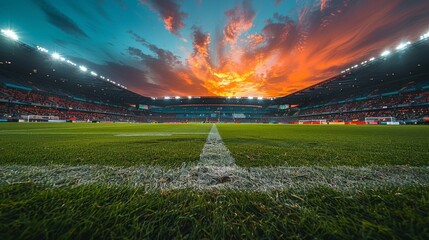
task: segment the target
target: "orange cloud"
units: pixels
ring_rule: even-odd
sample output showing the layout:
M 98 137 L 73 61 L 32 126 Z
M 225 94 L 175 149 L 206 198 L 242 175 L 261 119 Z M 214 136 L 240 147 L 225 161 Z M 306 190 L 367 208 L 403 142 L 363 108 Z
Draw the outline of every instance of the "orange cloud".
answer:
M 268 20 L 260 33 L 250 34 L 243 38 L 243 34 L 251 29 L 253 25 L 254 13 L 249 2 L 245 1 L 241 4 L 226 12 L 227 22 L 223 32 L 224 38 L 211 43 L 210 35 L 194 29 L 193 37 L 194 52 L 187 61 L 189 69 L 195 77 L 201 80 L 203 85 L 211 95 L 230 96 L 234 95 L 241 96 L 249 95 L 256 96 L 282 96 L 317 83 L 335 75 L 348 65 L 379 54 L 385 46 L 394 46 L 405 36 L 417 36 L 429 21 L 429 3 L 411 3 L 401 0 L 379 1 L 352 1 L 344 0 L 335 2 L 327 0 L 322 0 L 318 6 L 304 6 L 301 10 L 298 21 L 294 21 L 287 17 L 279 14 L 274 14 L 273 18 Z M 215 44 L 219 49 L 214 53 L 210 51 L 211 44 Z M 408 21 L 407 27 L 403 26 L 403 21 Z
M 174 0 L 140 0 L 140 2 L 148 6 L 161 17 L 164 23 L 167 30 L 176 35 L 180 37 L 179 31 L 185 27 L 184 20 L 188 15 L 180 10 L 180 5 Z
M 177 94 L 202 96 L 207 95 L 234 96 L 283 96 L 317 83 L 336 75 L 342 70 L 353 64 L 378 55 L 387 47 L 393 48 L 403 40 L 412 40 L 426 30 L 429 22 L 429 1 L 385 0 L 341 0 L 337 1 L 323 0 L 316 3 L 305 1 L 299 11 L 297 20 L 278 14 L 273 14 L 272 18 L 266 21 L 259 32 L 253 31 L 255 14 L 250 1 L 241 1 L 233 8 L 225 12 L 226 22 L 220 33 L 213 36 L 197 27 L 192 27 L 192 51 L 187 58 L 181 61 L 172 53 L 157 47 L 131 32 L 135 39 L 156 56 L 144 54 L 140 49 L 128 48 L 130 55 L 141 60 L 144 70 L 143 74 L 136 71 L 135 76 L 144 76 L 144 83 L 136 82 L 136 86 L 142 87 L 141 94 L 156 96 Z M 166 28 L 174 33 L 183 27 L 183 14 L 180 15 L 179 6 L 172 7 L 168 4 L 157 8 L 164 21 Z M 173 0 L 161 1 L 174 4 Z M 159 1 L 150 0 L 152 5 Z M 171 12 L 166 9 L 176 9 Z

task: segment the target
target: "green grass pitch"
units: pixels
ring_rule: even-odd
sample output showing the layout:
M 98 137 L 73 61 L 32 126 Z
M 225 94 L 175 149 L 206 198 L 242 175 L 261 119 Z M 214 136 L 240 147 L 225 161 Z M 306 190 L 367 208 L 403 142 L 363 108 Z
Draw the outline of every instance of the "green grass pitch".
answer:
M 232 190 L 201 190 L 190 188 L 167 190 L 148 190 L 143 187 L 117 186 L 105 185 L 103 181 L 87 184 L 76 184 L 54 187 L 32 181 L 10 182 L 7 175 L 0 171 L 0 239 L 86 239 L 95 238 L 154 239 L 158 238 L 261 239 L 362 239 L 429 239 L 429 183 L 343 190 L 320 186 L 309 189 L 280 189 L 267 192 L 259 192 Z M 0 124 L 0 166 L 22 165 L 35 166 L 59 166 L 103 165 L 119 167 L 155 166 L 165 170 L 197 165 L 212 124 L 80 124 L 19 123 L 13 124 Z M 217 124 L 220 135 L 239 167 L 247 168 L 277 166 L 329 168 L 339 166 L 364 167 L 378 165 L 388 166 L 405 165 L 427 169 L 429 165 L 429 128 L 425 126 L 328 126 Z

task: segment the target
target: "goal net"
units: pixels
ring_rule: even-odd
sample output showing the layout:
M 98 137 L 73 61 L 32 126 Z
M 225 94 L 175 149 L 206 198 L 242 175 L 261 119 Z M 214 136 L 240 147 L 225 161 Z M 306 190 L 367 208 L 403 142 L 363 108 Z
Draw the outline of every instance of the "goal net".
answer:
M 313 119 L 311 120 L 300 120 L 299 119 L 298 124 L 327 124 L 327 120 L 325 119 Z
M 395 117 L 387 116 L 383 117 L 366 117 L 365 120 L 366 124 L 379 124 L 381 122 L 396 122 L 396 118 Z
M 57 116 L 51 116 L 35 115 L 22 115 L 22 117 L 25 121 L 32 122 L 30 121 L 42 122 L 46 122 L 50 120 L 59 120 L 59 117 Z

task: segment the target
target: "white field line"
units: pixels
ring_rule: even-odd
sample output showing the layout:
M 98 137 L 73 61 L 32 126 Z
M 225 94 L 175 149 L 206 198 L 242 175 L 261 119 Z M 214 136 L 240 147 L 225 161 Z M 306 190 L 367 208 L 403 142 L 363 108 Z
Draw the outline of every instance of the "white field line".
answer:
M 229 151 L 224 144 L 215 124 L 213 125 L 202 150 L 200 156 L 200 165 L 205 166 L 225 166 L 235 167 L 235 163 L 234 159 Z
M 10 166 L 0 166 L 0 185 L 29 183 L 40 184 L 52 187 L 83 185 L 89 185 L 142 187 L 148 190 L 190 189 L 203 190 L 215 190 L 226 189 L 244 191 L 255 191 L 262 192 L 275 190 L 288 189 L 303 191 L 315 187 L 326 187 L 341 190 L 366 189 L 373 189 L 385 187 L 416 186 L 429 186 L 429 167 L 389 166 L 349 167 L 345 166 L 329 167 L 278 167 L 252 168 L 184 165 L 180 168 L 174 169 L 166 169 L 154 166 L 117 167 L 93 165 L 66 166 L 62 165 L 42 166 L 32 166 L 12 165 Z
M 200 156 L 200 162 L 196 165 L 184 165 L 180 168 L 174 169 L 167 169 L 155 166 L 115 167 L 95 165 L 66 166 L 62 165 L 42 166 L 28 166 L 22 165 L 0 166 L 0 185 L 13 184 L 32 183 L 55 187 L 93 184 L 107 186 L 119 186 L 142 187 L 148 190 L 191 189 L 202 190 L 227 189 L 243 191 L 268 191 L 286 189 L 293 189 L 301 192 L 314 187 L 327 187 L 340 190 L 350 190 L 357 189 L 408 186 L 412 185 L 429 186 L 429 167 L 389 166 L 350 167 L 346 166 L 326 167 L 273 167 L 245 168 L 236 166 L 233 158 L 223 142 L 215 125 L 213 125 Z

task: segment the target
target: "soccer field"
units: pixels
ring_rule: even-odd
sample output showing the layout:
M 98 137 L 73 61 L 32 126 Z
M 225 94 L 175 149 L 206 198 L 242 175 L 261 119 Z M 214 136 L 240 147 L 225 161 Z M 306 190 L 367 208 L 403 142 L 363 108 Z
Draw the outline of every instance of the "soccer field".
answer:
M 313 126 L 291 125 L 209 124 L 81 124 L 19 123 L 0 125 L 0 239 L 21 238 L 264 238 L 407 238 L 429 238 L 429 128 L 424 126 Z

